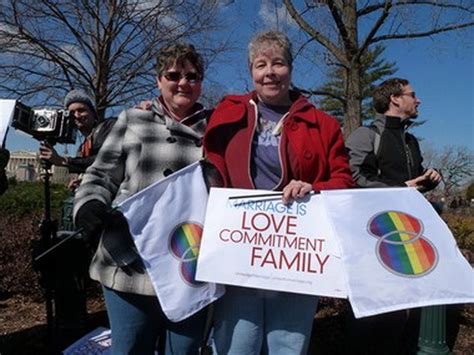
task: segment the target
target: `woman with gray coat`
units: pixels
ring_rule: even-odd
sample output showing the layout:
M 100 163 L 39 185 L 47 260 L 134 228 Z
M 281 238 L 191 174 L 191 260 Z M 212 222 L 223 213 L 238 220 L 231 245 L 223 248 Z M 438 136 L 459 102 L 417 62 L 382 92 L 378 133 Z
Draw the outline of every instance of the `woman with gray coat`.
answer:
M 193 354 L 198 352 L 205 320 L 205 310 L 179 323 L 170 323 L 163 313 L 148 275 L 131 239 L 126 222 L 120 214 L 108 213 L 110 208 L 155 182 L 180 169 L 202 158 L 201 139 L 205 128 L 208 112 L 197 101 L 200 95 L 204 71 L 203 60 L 191 45 L 177 44 L 161 48 L 157 57 L 157 83 L 161 96 L 153 100 L 151 111 L 129 109 L 122 112 L 102 147 L 93 165 L 87 169 L 81 185 L 76 193 L 74 210 L 76 226 L 84 228 L 86 235 L 93 235 L 106 225 L 90 268 L 91 278 L 101 282 L 112 332 L 112 354 L 154 354 L 158 335 L 165 327 L 167 331 L 166 354 Z

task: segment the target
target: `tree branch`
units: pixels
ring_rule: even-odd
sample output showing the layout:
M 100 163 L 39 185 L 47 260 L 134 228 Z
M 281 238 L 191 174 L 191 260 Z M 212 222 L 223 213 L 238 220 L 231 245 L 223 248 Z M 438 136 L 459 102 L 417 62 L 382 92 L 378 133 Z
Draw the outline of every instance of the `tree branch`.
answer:
M 385 3 L 384 9 L 381 15 L 378 19 L 365 39 L 362 45 L 360 46 L 356 55 L 356 58 L 359 59 L 363 54 L 366 50 L 377 32 L 383 24 L 388 16 L 392 5 L 391 1 L 386 0 Z
M 350 64 L 344 54 L 339 48 L 320 32 L 316 30 L 303 19 L 298 13 L 290 0 L 284 0 L 284 3 L 290 16 L 294 19 L 301 28 L 319 43 L 325 47 L 329 51 L 344 65 L 349 66 Z
M 370 42 L 371 44 L 382 41 L 387 40 L 399 39 L 414 38 L 426 37 L 435 34 L 451 31 L 468 27 L 474 26 L 474 22 L 470 22 L 462 24 L 448 26 L 441 28 L 435 29 L 428 31 L 415 33 L 399 34 L 390 34 L 374 37 Z
M 305 95 L 313 96 L 323 96 L 330 97 L 339 101 L 344 105 L 347 101 L 343 97 L 332 92 L 324 90 L 313 89 L 309 90 L 297 87 L 298 86 L 292 85 L 293 89 L 300 92 Z
M 354 48 L 354 44 L 350 41 L 346 26 L 345 25 L 338 8 L 337 7 L 334 2 L 330 0 L 326 2 L 329 8 L 334 21 L 339 31 L 339 35 L 341 36 L 346 52 L 351 53 Z
M 393 7 L 399 7 L 413 5 L 423 5 L 435 7 L 444 8 L 455 9 L 468 12 L 473 14 L 474 12 L 471 8 L 460 5 L 454 4 L 449 4 L 441 3 L 438 1 L 429 1 L 407 0 L 404 1 L 399 1 L 394 3 L 391 1 Z M 371 5 L 364 7 L 357 11 L 357 16 L 361 17 L 384 8 L 386 4 L 380 3 Z

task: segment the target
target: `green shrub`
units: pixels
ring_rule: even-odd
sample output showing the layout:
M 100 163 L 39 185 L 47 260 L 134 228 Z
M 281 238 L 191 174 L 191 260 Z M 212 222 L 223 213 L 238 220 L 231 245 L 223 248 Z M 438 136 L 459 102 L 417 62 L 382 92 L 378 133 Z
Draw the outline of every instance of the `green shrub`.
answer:
M 469 201 L 471 201 L 471 199 L 474 199 L 474 182 L 471 182 L 468 187 L 466 191 L 466 199 Z
M 9 188 L 4 195 L 0 197 L 0 212 L 3 216 L 22 217 L 28 214 L 42 211 L 44 207 L 44 184 L 41 182 L 18 182 L 9 186 Z M 70 193 L 65 185 L 51 184 L 50 188 L 51 204 L 51 216 L 60 216 L 63 201 Z
M 452 232 L 458 244 L 459 248 L 468 250 L 474 253 L 474 216 L 467 215 L 447 214 L 444 217 L 445 220 Z

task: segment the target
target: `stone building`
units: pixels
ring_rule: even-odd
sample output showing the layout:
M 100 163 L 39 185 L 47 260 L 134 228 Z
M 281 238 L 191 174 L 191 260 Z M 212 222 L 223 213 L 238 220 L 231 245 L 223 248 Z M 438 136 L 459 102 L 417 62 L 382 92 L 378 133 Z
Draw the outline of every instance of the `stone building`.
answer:
M 10 159 L 6 168 L 7 177 L 15 177 L 17 181 L 36 181 L 40 180 L 41 167 L 41 163 L 38 152 L 22 151 L 10 152 Z M 70 179 L 69 173 L 67 168 L 54 166 L 51 168 L 52 176 L 50 181 L 54 183 L 67 183 Z

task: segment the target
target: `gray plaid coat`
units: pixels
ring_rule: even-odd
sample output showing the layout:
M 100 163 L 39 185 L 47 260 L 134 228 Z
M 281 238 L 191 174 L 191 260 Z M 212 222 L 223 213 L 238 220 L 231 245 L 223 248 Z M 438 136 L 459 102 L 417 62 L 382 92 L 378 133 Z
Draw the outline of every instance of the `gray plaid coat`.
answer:
M 115 125 L 102 146 L 94 163 L 87 169 L 80 186 L 76 192 L 74 204 L 74 217 L 80 207 L 90 200 L 98 200 L 109 206 L 115 205 L 164 177 L 202 158 L 201 142 L 209 112 L 198 103 L 197 112 L 179 122 L 171 118 L 159 101 L 154 99 L 152 111 L 133 109 L 124 110 L 119 116 Z M 147 295 L 155 294 L 149 278 L 128 234 L 120 223 L 111 222 L 111 232 L 106 228 L 101 238 L 90 267 L 90 276 L 105 286 L 118 291 Z

